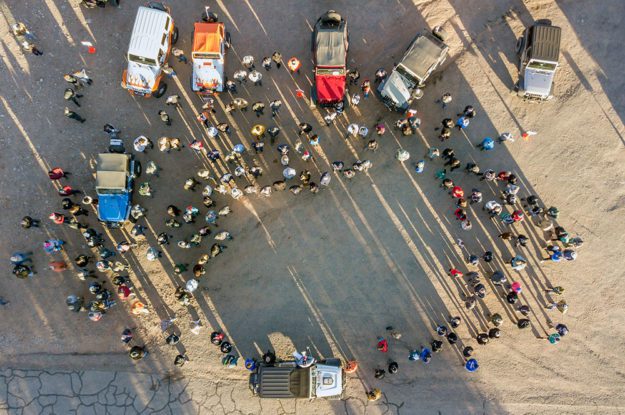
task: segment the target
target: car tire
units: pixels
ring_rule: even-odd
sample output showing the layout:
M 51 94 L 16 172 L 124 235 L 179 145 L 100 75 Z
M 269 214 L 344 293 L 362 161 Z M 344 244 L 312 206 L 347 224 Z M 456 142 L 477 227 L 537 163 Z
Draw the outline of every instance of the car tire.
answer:
M 118 7 L 119 7 L 119 4 L 120 0 L 108 0 L 108 3 L 113 6 Z
M 134 160 L 134 171 L 132 172 L 133 176 L 134 179 L 138 179 L 141 175 L 142 171 L 142 167 L 140 161 L 136 160 Z
M 167 90 L 167 84 L 163 82 L 161 82 L 157 91 L 153 93 L 153 95 L 155 98 L 159 98 L 164 95 Z
M 231 36 L 230 32 L 226 32 L 225 37 L 225 46 L 227 49 L 231 48 L 232 44 L 231 40 Z
M 316 86 L 313 82 L 313 85 L 311 85 L 310 95 L 311 105 L 312 106 L 317 104 L 317 97 L 316 90 Z
M 172 36 L 172 42 L 171 40 L 172 45 L 175 45 L 177 42 L 179 38 L 179 31 L 177 26 L 175 26 L 174 29 Z
M 167 12 L 167 10 L 163 4 L 157 1 L 150 1 L 147 3 L 147 7 L 165 12 Z
M 518 38 L 516 43 L 515 50 L 517 55 L 520 55 L 524 46 L 524 37 L 519 37 L 521 38 Z

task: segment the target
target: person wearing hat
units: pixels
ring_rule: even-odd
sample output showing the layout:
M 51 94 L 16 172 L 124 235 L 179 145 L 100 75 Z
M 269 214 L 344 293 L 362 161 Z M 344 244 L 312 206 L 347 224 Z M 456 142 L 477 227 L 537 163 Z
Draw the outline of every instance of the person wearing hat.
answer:
M 81 122 L 79 123 L 83 123 L 87 120 L 86 119 L 82 117 L 77 113 L 73 111 L 69 110 L 69 108 L 65 107 L 64 110 L 64 116 L 67 116 L 65 117 Z
M 373 402 L 378 400 L 381 398 L 382 394 L 381 390 L 377 388 L 375 388 L 367 393 L 367 400 L 371 402 Z
M 134 360 L 140 360 L 145 357 L 148 353 L 144 346 L 140 346 L 134 345 L 129 351 L 129 357 Z
M 182 367 L 189 359 L 187 355 L 185 354 L 179 354 L 175 357 L 174 361 L 174 365 L 180 367 Z
M 77 94 L 72 88 L 66 88 L 64 92 L 64 99 L 67 101 L 71 101 L 79 107 L 81 106 L 77 99 L 82 97 L 82 95 L 81 94 Z
M 162 122 L 168 126 L 171 126 L 171 119 L 169 115 L 163 110 L 159 110 L 158 113 L 159 116 Z
M 301 66 L 301 62 L 296 57 L 292 57 L 287 61 L 287 66 L 292 73 L 298 73 L 299 75 L 299 71 Z
M 266 129 L 265 125 L 259 124 L 255 124 L 249 132 L 253 135 L 256 140 L 260 140 L 265 137 L 264 136 Z
M 390 360 L 388 366 L 388 370 L 389 374 L 397 374 L 399 366 L 398 363 L 392 360 Z

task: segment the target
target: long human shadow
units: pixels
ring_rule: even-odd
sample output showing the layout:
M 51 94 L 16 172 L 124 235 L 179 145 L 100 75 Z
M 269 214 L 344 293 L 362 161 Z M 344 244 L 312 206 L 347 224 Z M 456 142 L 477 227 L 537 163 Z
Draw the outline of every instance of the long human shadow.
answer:
M 274 254 L 263 241 L 259 231 L 249 228 L 229 248 L 228 255 L 243 256 L 247 253 L 238 249 L 239 244 L 245 246 L 255 239 L 258 246 L 265 246 L 265 253 L 259 254 L 254 267 L 241 263 L 228 262 L 228 268 L 218 270 L 218 277 L 208 281 L 208 289 L 220 292 L 215 301 L 242 352 L 254 352 L 260 345 L 269 343 L 268 335 L 277 331 L 288 336 L 296 347 L 305 347 L 313 336 L 302 333 L 302 326 L 320 335 L 330 329 L 332 336 L 325 347 L 316 346 L 325 357 L 332 351 L 332 343 L 338 343 L 337 349 L 351 352 L 347 357 L 372 356 L 375 334 L 383 333 L 385 325 L 392 324 L 408 328 L 407 344 L 428 343 L 434 326 L 450 314 L 437 292 L 428 280 L 419 281 L 421 291 L 414 288 L 413 273 L 425 275 L 424 269 L 413 261 L 406 265 L 402 261 L 414 254 L 400 241 L 390 242 L 376 235 L 383 222 L 390 230 L 395 226 L 384 213 L 369 210 L 377 205 L 363 198 L 362 187 L 357 182 L 366 178 L 360 177 L 342 187 L 325 190 L 318 195 L 275 195 L 265 208 L 259 207 L 263 221 L 269 206 L 274 207 L 277 200 L 285 203 L 279 216 L 274 215 L 265 222 L 276 243 L 278 254 Z M 334 140 L 337 144 L 323 147 L 325 152 L 351 160 L 340 140 Z M 365 33 L 364 24 L 358 30 L 358 18 L 350 15 L 352 39 L 359 39 L 359 30 Z M 234 312 L 243 299 L 253 295 L 255 300 L 246 305 L 247 312 L 244 316 Z M 363 344 L 361 331 L 371 332 L 371 327 L 378 327 L 368 336 L 371 340 Z M 361 71 L 367 74 L 373 73 L 375 63 L 370 62 Z M 413 8 L 402 18 L 413 19 L 417 16 Z M 447 257 L 458 257 L 448 246 L 444 252 Z M 281 258 L 281 247 L 288 247 L 288 252 Z M 254 288 L 258 280 L 262 280 L 262 289 Z M 316 302 L 311 306 L 306 300 L 307 295 Z M 380 159 L 380 155 L 372 156 L 375 165 Z M 259 12 L 261 20 L 271 18 Z M 359 41 L 352 40 L 352 50 Z M 302 311 L 285 313 L 285 309 Z M 420 333 L 415 340 L 413 332 Z M 396 44 L 400 50 L 406 46 Z M 328 130 L 319 127 L 326 135 Z M 311 315 L 316 318 L 310 322 Z M 368 104 L 375 107 L 378 103 Z

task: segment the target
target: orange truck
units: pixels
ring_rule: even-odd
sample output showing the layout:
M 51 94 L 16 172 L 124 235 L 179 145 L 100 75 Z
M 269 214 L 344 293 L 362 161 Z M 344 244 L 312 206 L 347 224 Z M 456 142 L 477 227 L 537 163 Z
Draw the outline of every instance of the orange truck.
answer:
M 224 72 L 225 68 L 225 54 L 230 45 L 230 36 L 225 30 L 225 26 L 223 22 L 199 22 L 194 24 L 192 59 L 192 69 L 193 67 L 191 82 L 192 90 L 202 96 L 223 92 L 226 80 Z

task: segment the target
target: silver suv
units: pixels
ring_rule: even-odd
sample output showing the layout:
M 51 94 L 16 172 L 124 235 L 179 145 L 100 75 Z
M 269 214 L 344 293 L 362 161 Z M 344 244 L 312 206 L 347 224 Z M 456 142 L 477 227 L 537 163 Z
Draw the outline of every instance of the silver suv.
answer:
M 422 89 L 425 85 L 425 82 L 432 72 L 441 66 L 446 59 L 449 48 L 444 42 L 445 33 L 440 27 L 436 27 L 431 33 L 418 34 L 408 47 L 402 59 L 395 67 L 389 77 L 380 84 L 377 91 L 384 104 L 390 109 L 401 112 L 405 112 L 413 100 L 420 99 L 423 95 Z

